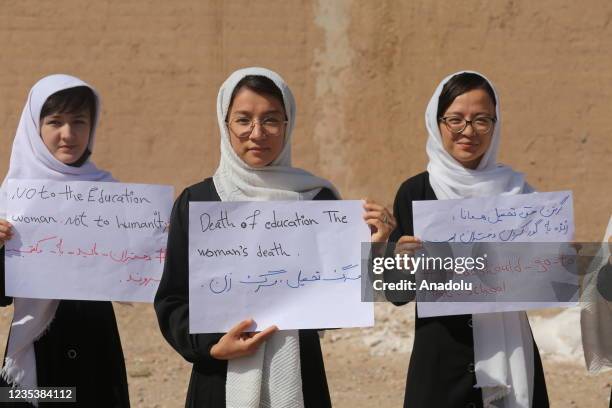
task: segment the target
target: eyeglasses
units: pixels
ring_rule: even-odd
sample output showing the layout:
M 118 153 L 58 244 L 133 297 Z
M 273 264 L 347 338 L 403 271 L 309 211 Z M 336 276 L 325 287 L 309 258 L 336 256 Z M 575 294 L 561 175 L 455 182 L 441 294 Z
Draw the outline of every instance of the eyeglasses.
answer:
M 456 116 L 452 116 L 448 117 L 443 117 L 439 118 L 446 126 L 449 131 L 456 134 L 460 134 L 467 128 L 468 124 L 472 126 L 472 128 L 475 132 L 479 134 L 483 134 L 487 133 L 491 130 L 493 126 L 496 121 L 496 118 L 488 117 L 484 116 L 476 118 L 472 120 L 467 120 L 464 118 Z
M 251 134 L 256 124 L 260 125 L 264 133 L 270 137 L 279 136 L 282 132 L 284 125 L 288 123 L 288 121 L 283 121 L 274 117 L 266 117 L 259 121 L 254 120 L 246 117 L 237 117 L 230 120 L 228 124 L 229 129 L 239 138 L 248 138 Z

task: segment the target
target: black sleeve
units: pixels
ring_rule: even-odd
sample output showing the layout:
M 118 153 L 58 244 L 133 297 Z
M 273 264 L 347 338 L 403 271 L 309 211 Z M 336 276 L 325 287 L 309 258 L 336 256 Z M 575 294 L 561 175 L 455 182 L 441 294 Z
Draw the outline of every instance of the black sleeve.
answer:
M 397 242 L 401 236 L 414 234 L 412 211 L 412 202 L 415 198 L 411 192 L 411 184 L 405 181 L 400 187 L 396 195 L 393 208 L 393 214 L 397 222 L 397 227 L 391 234 L 389 240 L 391 242 Z
M 226 362 L 214 359 L 210 354 L 211 347 L 219 341 L 223 334 L 189 334 L 188 267 L 188 217 L 190 193 L 187 188 L 177 199 L 172 210 L 165 263 L 162 278 L 154 302 L 155 309 L 162 334 L 171 346 L 188 361 L 194 363 L 206 363 L 210 368 L 211 364 L 222 366 Z
M 603 298 L 609 302 L 612 302 L 612 265 L 610 262 L 606 262 L 606 263 L 600 270 L 597 276 L 597 289 L 599 293 Z
M 333 191 L 327 188 L 322 188 L 319 192 L 313 199 L 314 200 L 337 200 L 337 198 L 334 194 Z
M 0 257 L 1 261 L 0 270 L 0 306 L 7 306 L 12 304 L 13 298 L 5 295 L 5 252 L 4 245 L 0 249 Z
M 394 200 L 393 213 L 398 225 L 391 234 L 389 240 L 390 243 L 396 243 L 403 235 L 413 235 L 412 202 L 414 198 L 411 191 L 414 183 L 411 178 L 401 185 Z M 413 291 L 399 291 L 395 290 L 393 291 L 389 290 L 384 292 L 387 300 L 398 306 L 403 305 L 413 300 L 417 294 Z M 385 282 L 394 283 L 398 283 L 402 280 L 407 279 L 415 282 L 415 276 L 400 270 L 393 269 L 384 271 L 383 278 Z M 393 257 L 394 245 L 390 245 L 386 254 L 387 257 Z

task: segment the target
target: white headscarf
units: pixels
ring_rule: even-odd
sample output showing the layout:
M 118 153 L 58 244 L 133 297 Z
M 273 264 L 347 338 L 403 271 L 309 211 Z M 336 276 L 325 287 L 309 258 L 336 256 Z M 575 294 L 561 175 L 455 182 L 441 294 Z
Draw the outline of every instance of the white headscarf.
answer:
M 46 179 L 62 181 L 114 181 L 110 173 L 99 170 L 89 159 L 79 167 L 70 166 L 59 161 L 49 152 L 40 135 L 40 116 L 41 110 L 48 97 L 59 91 L 80 86 L 87 86 L 92 90 L 96 98 L 97 107 L 88 145 L 88 150 L 92 153 L 95 137 L 95 131 L 100 110 L 99 96 L 93 87 L 73 76 L 59 74 L 45 77 L 36 83 L 31 89 L 19 122 L 13 144 L 8 171 L 1 187 L 4 193 L 8 179 Z M 14 313 L 4 366 L 0 372 L 1 376 L 9 383 L 22 388 L 32 388 L 37 386 L 36 362 L 33 344 L 47 329 L 54 317 L 59 301 L 55 300 L 14 298 Z
M 220 88 L 217 100 L 217 114 L 221 137 L 221 156 L 219 166 L 213 178 L 216 189 L 222 201 L 312 200 L 324 188 L 329 188 L 339 199 L 339 194 L 332 184 L 305 171 L 291 166 L 291 135 L 294 127 L 296 110 L 294 98 L 288 86 L 278 74 L 268 69 L 253 67 L 239 70 L 230 75 Z M 290 407 L 299 408 L 304 406 L 302 388 L 299 337 L 298 330 L 275 332 L 253 355 L 229 360 L 226 384 L 226 406 L 231 407 L 251 408 L 268 407 Z M 283 148 L 278 157 L 268 166 L 261 168 L 250 167 L 239 158 L 231 146 L 229 132 L 226 122 L 231 96 L 237 84 L 245 77 L 252 75 L 261 76 L 271 79 L 281 91 L 288 122 Z
M 611 216 L 603 239 L 603 243 L 596 256 L 587 269 L 581 314 L 581 326 L 583 350 L 587 368 L 591 373 L 595 373 L 612 369 L 612 302 L 603 298 L 597 286 L 599 274 L 603 267 L 609 262 L 610 255 L 610 245 L 608 241 L 612 235 L 612 216 Z
M 332 190 L 338 198 L 340 196 L 334 186 L 327 180 L 317 177 L 306 171 L 292 166 L 291 161 L 291 138 L 295 123 L 296 109 L 294 97 L 291 91 L 283 79 L 276 73 L 268 69 L 256 67 L 251 67 L 238 70 L 231 74 L 220 88 L 217 99 L 217 114 L 221 137 L 221 156 L 219 165 L 213 177 L 214 183 L 220 198 L 225 201 L 296 200 L 312 200 L 323 187 Z M 234 151 L 231 145 L 229 132 L 226 122 L 231 96 L 238 82 L 249 75 L 263 76 L 269 78 L 281 91 L 288 122 L 285 134 L 284 146 L 278 157 L 269 165 L 261 168 L 253 168 L 242 161 Z
M 533 192 L 532 188 L 525 182 L 523 174 L 516 172 L 509 167 L 497 163 L 497 153 L 500 141 L 501 121 L 499 98 L 492 83 L 480 73 L 472 71 L 461 71 L 446 77 L 438 86 L 428 104 L 425 116 L 426 126 L 429 134 L 426 149 L 429 159 L 428 168 L 430 183 L 438 199 L 451 199 L 516 194 Z M 474 314 L 472 318 L 473 327 L 475 371 L 477 382 L 476 387 L 481 388 L 485 408 L 493 406 L 507 408 L 530 408 L 533 395 L 534 360 L 533 351 L 533 341 L 527 317 L 524 312 L 506 312 L 502 313 Z M 496 122 L 490 146 L 475 170 L 466 168 L 453 158 L 444 148 L 439 128 L 439 119 L 437 114 L 439 97 L 445 84 L 453 77 L 462 73 L 472 73 L 482 76 L 489 84 L 494 91 L 496 102 Z

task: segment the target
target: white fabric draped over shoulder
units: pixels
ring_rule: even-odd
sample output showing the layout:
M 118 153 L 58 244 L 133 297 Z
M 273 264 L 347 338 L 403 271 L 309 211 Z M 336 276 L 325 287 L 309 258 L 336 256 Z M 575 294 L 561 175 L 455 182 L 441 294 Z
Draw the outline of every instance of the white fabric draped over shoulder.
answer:
M 99 96 L 94 88 L 76 77 L 60 74 L 48 76 L 37 82 L 30 91 L 18 125 L 12 148 L 8 172 L 2 184 L 3 197 L 8 179 L 46 179 L 60 181 L 114 181 L 110 173 L 99 169 L 89 159 L 79 167 L 67 165 L 56 159 L 45 146 L 40 135 L 40 115 L 42 107 L 48 98 L 55 93 L 67 89 L 82 86 L 90 87 L 96 98 L 96 111 L 88 146 L 88 151 L 93 152 L 95 134 L 100 108 Z M 33 343 L 46 331 L 54 317 L 59 301 L 42 299 L 14 298 L 14 313 L 4 366 L 0 374 L 10 384 L 17 387 L 32 388 L 37 386 L 36 363 Z M 7 203 L 1 203 L 5 208 Z
M 593 374 L 603 371 L 612 370 L 612 302 L 603 297 L 598 287 L 598 283 L 602 269 L 609 261 L 611 254 L 609 240 L 612 236 L 612 217 L 611 215 L 601 246 L 595 258 L 589 266 L 585 275 L 584 290 L 581 314 L 581 327 L 583 350 L 587 369 Z
M 438 86 L 428 104 L 425 116 L 426 127 L 428 131 L 426 150 L 429 158 L 428 168 L 430 183 L 438 199 L 453 199 L 516 194 L 533 192 L 532 188 L 525 182 L 524 175 L 507 166 L 497 163 L 497 155 L 500 142 L 501 124 L 500 101 L 494 86 L 484 75 L 474 71 L 460 71 L 445 77 Z M 534 365 L 533 341 L 527 317 L 524 312 L 473 314 L 473 328 L 476 386 L 482 389 L 484 407 L 513 408 L 530 408 L 533 395 Z M 439 128 L 438 104 L 444 85 L 454 76 L 463 73 L 474 73 L 484 78 L 492 88 L 496 99 L 496 121 L 490 146 L 475 170 L 465 168 L 444 149 Z
M 324 187 L 329 189 L 340 199 L 339 193 L 329 181 L 315 176 L 304 170 L 291 166 L 291 136 L 295 124 L 296 108 L 293 94 L 285 82 L 277 73 L 264 68 L 252 67 L 233 72 L 220 88 L 217 100 L 217 114 L 221 139 L 220 143 L 221 155 L 219 166 L 213 177 L 215 187 L 222 201 L 312 200 Z M 299 332 L 296 330 L 276 332 L 250 356 L 229 360 L 228 365 L 226 385 L 226 406 L 231 407 L 251 408 L 268 407 L 292 407 L 299 408 L 304 406 L 301 375 Z M 281 91 L 285 110 L 288 122 L 283 147 L 278 157 L 268 166 L 261 168 L 250 167 L 240 159 L 231 146 L 229 131 L 226 122 L 232 94 L 240 81 L 248 75 L 268 77 Z

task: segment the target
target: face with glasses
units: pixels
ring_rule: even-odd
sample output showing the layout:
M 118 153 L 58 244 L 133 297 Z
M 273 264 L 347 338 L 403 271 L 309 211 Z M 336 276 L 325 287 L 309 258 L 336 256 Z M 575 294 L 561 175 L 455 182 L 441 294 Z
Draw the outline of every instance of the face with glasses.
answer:
M 283 102 L 272 96 L 264 94 L 259 94 L 244 86 L 236 94 L 232 102 L 227 118 L 227 124 L 229 131 L 231 144 L 234 151 L 243 162 L 252 167 L 257 168 L 265 167 L 275 160 L 283 149 L 286 126 L 285 112 Z
M 444 148 L 451 156 L 466 168 L 475 169 L 490 145 L 495 125 L 495 106 L 489 94 L 484 89 L 475 89 L 457 96 L 439 120 L 439 127 Z

